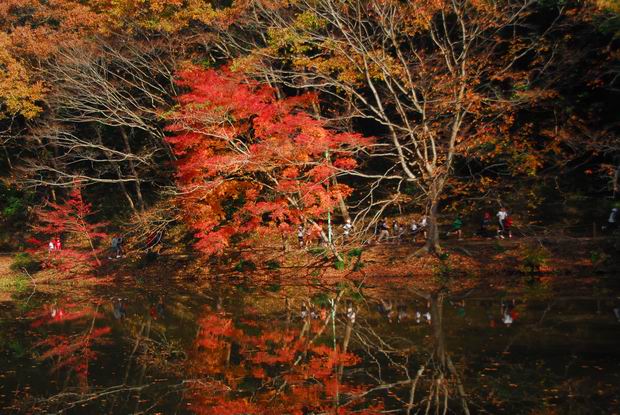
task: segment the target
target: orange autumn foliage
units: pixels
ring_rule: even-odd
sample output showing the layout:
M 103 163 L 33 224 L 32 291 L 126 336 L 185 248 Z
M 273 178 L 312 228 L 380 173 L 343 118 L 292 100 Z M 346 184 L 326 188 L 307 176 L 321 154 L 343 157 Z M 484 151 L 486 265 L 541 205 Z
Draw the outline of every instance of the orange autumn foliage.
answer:
M 188 93 L 179 97 L 180 106 L 168 117 L 172 124 L 166 129 L 175 134 L 167 138 L 178 158 L 176 178 L 180 193 L 177 199 L 183 210 L 185 218 L 195 231 L 198 238 L 197 248 L 206 254 L 220 253 L 229 246 L 231 239 L 272 233 L 291 232 L 297 224 L 310 220 L 318 221 L 335 208 L 339 197 L 351 193 L 346 185 L 331 185 L 330 180 L 337 172 L 335 166 L 341 171 L 355 166 L 351 158 L 355 151 L 369 142 L 360 135 L 330 131 L 322 122 L 312 117 L 306 110 L 316 97 L 308 94 L 284 99 L 277 99 L 272 89 L 225 70 L 221 72 L 212 70 L 190 69 L 179 74 L 179 85 L 188 89 Z M 338 155 L 333 166 L 331 162 L 332 152 Z

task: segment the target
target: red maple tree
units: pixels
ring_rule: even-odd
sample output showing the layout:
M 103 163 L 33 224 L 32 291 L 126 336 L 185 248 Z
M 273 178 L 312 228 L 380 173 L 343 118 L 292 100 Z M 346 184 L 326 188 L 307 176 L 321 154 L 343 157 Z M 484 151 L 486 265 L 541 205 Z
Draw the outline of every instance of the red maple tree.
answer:
M 293 232 L 294 227 L 300 223 L 314 223 L 325 218 L 327 212 L 335 207 L 340 197 L 350 194 L 351 189 L 344 185 L 332 185 L 331 178 L 335 175 L 356 168 L 355 152 L 370 141 L 357 134 L 335 132 L 328 129 L 323 122 L 310 115 L 308 109 L 317 97 L 311 94 L 279 99 L 272 88 L 249 80 L 227 70 L 219 71 L 193 68 L 179 73 L 178 84 L 191 91 L 177 98 L 181 106 L 169 116 L 171 123 L 167 130 L 174 133 L 168 140 L 178 158 L 177 184 L 180 190 L 178 200 L 184 211 L 187 222 L 195 229 L 198 239 L 197 248 L 207 254 L 221 253 L 230 243 L 232 237 L 239 240 L 250 236 Z
M 80 188 L 76 186 L 69 194 L 67 199 L 61 203 L 49 202 L 45 208 L 36 211 L 38 222 L 33 228 L 34 233 L 40 236 L 32 241 L 38 246 L 35 250 L 46 266 L 55 268 L 62 272 L 75 273 L 81 273 L 89 271 L 96 267 L 101 265 L 100 258 L 102 248 L 98 247 L 98 240 L 106 238 L 107 234 L 103 230 L 106 224 L 102 222 L 93 222 L 91 218 L 93 214 L 92 205 L 84 201 Z

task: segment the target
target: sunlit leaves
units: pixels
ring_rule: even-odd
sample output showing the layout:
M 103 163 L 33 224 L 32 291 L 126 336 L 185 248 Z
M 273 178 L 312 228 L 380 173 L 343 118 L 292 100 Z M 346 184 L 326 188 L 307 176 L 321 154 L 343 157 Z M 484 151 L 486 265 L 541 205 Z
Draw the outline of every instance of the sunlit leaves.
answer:
M 356 134 L 332 132 L 306 111 L 316 99 L 315 95 L 308 94 L 278 100 L 273 90 L 229 71 L 190 69 L 179 74 L 179 84 L 189 89 L 188 93 L 179 97 L 180 107 L 170 115 L 171 124 L 167 129 L 176 134 L 168 139 L 179 159 L 177 166 L 177 183 L 182 192 L 177 201 L 186 208 L 186 219 L 196 231 L 199 241 L 196 246 L 206 254 L 220 253 L 227 248 L 232 237 L 283 231 L 292 225 L 309 220 L 318 220 L 336 205 L 338 198 L 349 193 L 345 186 L 330 186 L 330 180 L 337 172 L 331 164 L 330 151 L 342 155 L 338 168 L 344 170 L 355 167 L 353 156 L 356 148 L 368 144 L 367 140 Z

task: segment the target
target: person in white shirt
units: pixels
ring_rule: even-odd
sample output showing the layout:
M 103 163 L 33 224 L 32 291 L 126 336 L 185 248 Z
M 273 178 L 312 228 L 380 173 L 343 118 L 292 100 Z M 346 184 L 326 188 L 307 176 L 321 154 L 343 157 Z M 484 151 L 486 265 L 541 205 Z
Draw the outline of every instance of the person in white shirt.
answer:
M 508 216 L 508 213 L 505 207 L 502 207 L 496 215 L 498 219 L 499 225 L 498 232 L 497 230 L 498 237 L 504 239 L 505 225 L 505 221 Z
M 392 227 L 393 231 L 393 235 L 395 239 L 395 242 L 400 241 L 404 231 L 400 224 L 397 220 L 394 220 L 393 223 Z
M 349 238 L 353 227 L 352 228 L 351 219 L 347 219 L 345 223 L 342 227 L 343 227 L 343 235 L 345 239 L 345 240 Z
M 608 218 L 607 224 L 602 226 L 602 230 L 605 231 L 612 231 L 616 229 L 618 221 L 618 208 L 614 207 L 612 209 Z
M 502 317 L 502 321 L 506 326 L 510 327 L 513 322 L 513 319 L 511 315 L 507 312 L 505 313 L 504 313 Z
M 411 233 L 413 237 L 413 241 L 414 243 L 417 242 L 417 237 L 420 231 L 420 229 L 414 218 L 411 223 L 410 228 Z
M 419 224 L 419 228 L 418 232 L 423 232 L 423 235 L 426 240 L 427 236 L 427 231 L 428 219 L 426 215 L 423 215 Z

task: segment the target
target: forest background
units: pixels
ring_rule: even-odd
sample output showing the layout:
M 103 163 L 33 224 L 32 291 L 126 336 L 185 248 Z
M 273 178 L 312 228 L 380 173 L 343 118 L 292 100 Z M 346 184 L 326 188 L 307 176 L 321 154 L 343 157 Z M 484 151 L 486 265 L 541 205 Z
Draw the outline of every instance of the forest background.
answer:
M 424 250 L 440 250 L 438 226 L 460 215 L 475 229 L 482 213 L 507 206 L 522 234 L 537 235 L 548 232 L 591 236 L 606 220 L 620 189 L 620 167 L 618 134 L 620 5 L 614 0 L 474 0 L 362 1 L 312 0 L 276 1 L 130 0 L 4 0 L 0 6 L 0 176 L 1 249 L 11 251 L 29 248 L 34 236 L 64 233 L 67 223 L 49 229 L 49 213 L 83 200 L 94 221 L 137 241 L 175 227 L 184 228 L 182 242 L 210 256 L 283 236 L 294 238 L 297 226 L 322 225 L 330 218 L 337 227 L 350 217 L 358 233 L 370 232 L 379 218 L 429 215 L 431 226 Z M 85 232 L 96 263 L 104 234 Z

